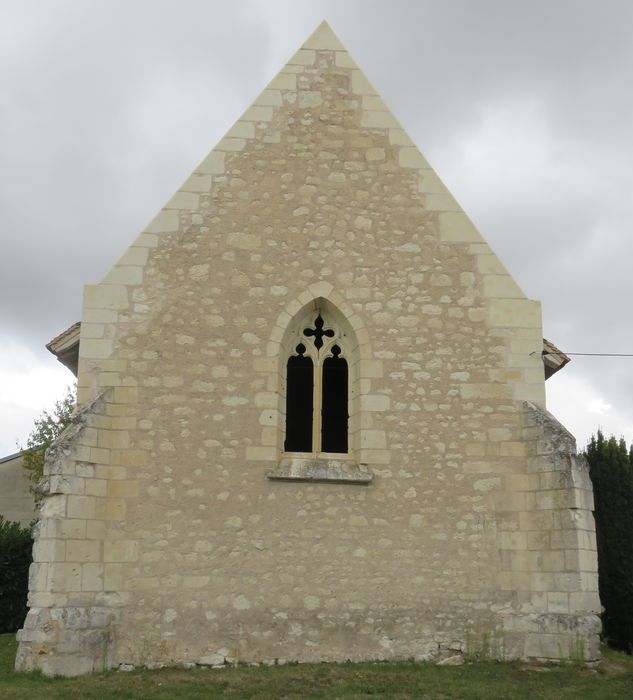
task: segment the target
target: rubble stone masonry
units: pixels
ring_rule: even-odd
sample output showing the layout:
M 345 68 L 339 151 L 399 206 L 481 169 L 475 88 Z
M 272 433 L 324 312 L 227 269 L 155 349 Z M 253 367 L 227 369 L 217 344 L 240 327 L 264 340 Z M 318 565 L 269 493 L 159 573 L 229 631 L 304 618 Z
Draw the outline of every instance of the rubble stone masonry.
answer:
M 591 488 L 585 462 L 575 454 L 574 440 L 545 410 L 540 304 L 527 299 L 326 24 L 313 34 L 128 249 L 100 284 L 86 287 L 81 328 L 78 410 L 74 423 L 48 455 L 46 483 L 30 581 L 30 611 L 19 637 L 18 668 L 71 675 L 127 664 L 147 665 L 403 658 L 430 659 L 450 653 L 480 653 L 496 658 L 597 659 L 599 607 Z M 311 309 L 322 311 L 341 331 L 350 370 L 349 451 L 338 461 L 318 453 L 299 462 L 284 454 L 285 372 L 291 327 Z

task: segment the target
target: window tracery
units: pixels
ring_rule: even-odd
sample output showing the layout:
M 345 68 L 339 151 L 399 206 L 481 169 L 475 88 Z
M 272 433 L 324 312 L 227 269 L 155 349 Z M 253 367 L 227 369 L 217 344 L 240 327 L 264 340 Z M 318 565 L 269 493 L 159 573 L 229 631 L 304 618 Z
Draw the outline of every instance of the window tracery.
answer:
M 301 324 L 293 345 L 294 349 L 288 358 L 286 365 L 286 425 L 284 445 L 284 452 L 320 454 L 319 453 L 347 454 L 349 450 L 349 412 L 348 408 L 349 394 L 349 372 L 346 349 L 346 336 L 328 318 L 324 319 L 322 309 L 315 309 L 311 315 L 311 325 Z

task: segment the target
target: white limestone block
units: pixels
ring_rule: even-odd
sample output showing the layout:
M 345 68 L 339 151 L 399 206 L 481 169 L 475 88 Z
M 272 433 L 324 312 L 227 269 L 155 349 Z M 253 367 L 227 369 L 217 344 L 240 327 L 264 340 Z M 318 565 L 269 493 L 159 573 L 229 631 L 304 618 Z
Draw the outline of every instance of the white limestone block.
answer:
M 389 130 L 389 140 L 391 145 L 413 146 L 415 145 L 408 135 L 401 127 L 395 128 Z
M 358 69 L 352 70 L 352 79 L 351 83 L 352 87 L 352 92 L 359 95 L 376 95 L 376 91 L 362 71 Z
M 253 105 L 242 115 L 242 120 L 257 122 L 268 122 L 272 120 L 273 114 L 273 108 L 269 106 Z
M 444 193 L 432 194 L 426 194 L 424 200 L 424 208 L 428 211 L 444 211 L 442 212 L 450 211 L 462 211 L 455 199 L 447 192 Z
M 142 283 L 143 277 L 143 268 L 136 266 L 125 266 L 115 265 L 107 274 L 104 278 L 102 283 L 117 285 L 138 285 Z
M 255 134 L 255 127 L 253 123 L 240 120 L 239 119 L 227 133 L 224 137 L 237 138 L 243 138 L 247 139 L 254 138 Z M 282 104 L 280 100 L 278 104 Z
M 386 105 L 383 100 L 379 96 L 375 95 L 363 95 L 362 100 L 362 109 L 370 111 L 389 111 Z
M 196 210 L 199 208 L 199 195 L 195 193 L 179 191 L 174 194 L 165 206 L 165 209 Z
M 398 159 L 400 166 L 408 168 L 431 169 L 428 163 L 417 148 L 414 146 L 412 147 L 405 147 L 401 148 L 398 155 Z
M 177 231 L 179 227 L 179 217 L 177 212 L 172 210 L 161 210 L 157 216 L 145 227 L 144 231 L 151 233 L 160 233 Z
M 335 54 L 335 65 L 339 67 L 357 69 L 358 67 L 355 62 L 347 51 L 337 51 Z
M 443 194 L 447 192 L 446 186 L 444 184 L 432 169 L 424 169 L 420 171 L 420 176 L 418 190 L 420 193 L 427 194 Z
M 130 246 L 117 262 L 117 265 L 125 265 L 144 266 L 147 261 L 149 253 L 149 249 L 146 247 Z
M 127 287 L 120 285 L 100 284 L 102 285 L 87 285 L 84 289 L 84 307 L 94 309 L 111 309 L 118 310 L 127 309 L 129 304 Z
M 297 79 L 295 74 L 292 74 L 281 72 L 268 84 L 267 89 L 270 90 L 274 90 L 295 91 L 297 88 Z
M 337 51 L 345 51 L 345 48 L 327 23 L 323 22 L 303 44 L 302 49 L 330 50 Z
M 539 302 L 526 299 L 491 299 L 489 306 L 489 321 L 491 325 L 505 327 L 541 327 L 541 308 Z
M 195 171 L 199 173 L 212 175 L 217 174 L 223 174 L 225 169 L 225 152 L 213 150 L 208 155 L 199 165 Z
M 362 411 L 380 412 L 388 410 L 390 407 L 390 399 L 388 396 L 380 394 L 376 394 L 374 395 L 361 395 L 360 400 L 360 407 Z
M 440 240 L 447 242 L 482 242 L 481 236 L 466 214 L 459 212 L 447 212 L 439 214 Z
M 242 138 L 233 138 L 230 137 L 226 138 L 222 138 L 215 148 L 220 151 L 242 151 L 246 144 L 246 140 Z
M 314 65 L 316 58 L 316 51 L 307 49 L 300 49 L 294 54 L 288 62 L 290 64 L 296 64 L 304 66 L 309 65 Z
M 477 267 L 480 272 L 487 275 L 489 274 L 496 275 L 507 275 L 508 273 L 506 269 L 497 256 L 493 254 L 487 255 L 477 255 Z
M 107 358 L 111 356 L 112 350 L 112 340 L 106 339 L 85 339 L 81 341 L 80 348 L 80 353 L 83 358 L 96 359 Z
M 483 279 L 483 288 L 484 296 L 491 298 L 525 298 L 525 295 L 513 278 L 508 275 L 485 275 Z
M 133 244 L 134 246 L 139 247 L 154 248 L 158 246 L 158 237 L 156 234 L 148 233 L 141 233 L 136 239 Z
M 282 106 L 282 97 L 281 90 L 275 90 L 267 89 L 261 92 L 254 104 L 266 106 Z M 254 126 L 252 122 L 238 122 L 238 124 L 249 124 L 254 131 Z

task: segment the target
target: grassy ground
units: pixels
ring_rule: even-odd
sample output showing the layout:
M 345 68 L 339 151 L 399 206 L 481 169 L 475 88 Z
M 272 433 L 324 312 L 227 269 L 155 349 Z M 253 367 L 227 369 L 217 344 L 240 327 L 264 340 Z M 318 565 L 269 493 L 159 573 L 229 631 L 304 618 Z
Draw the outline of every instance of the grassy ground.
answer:
M 604 659 L 598 669 L 587 669 L 574 666 L 533 666 L 520 663 L 505 664 L 489 662 L 452 667 L 410 662 L 388 663 L 292 665 L 277 667 L 242 667 L 217 670 L 195 669 L 190 670 L 168 669 L 157 671 L 140 670 L 127 673 L 114 671 L 73 679 L 49 679 L 37 674 L 15 674 L 12 669 L 16 645 L 12 635 L 0 635 L 0 700 L 122 700 L 133 698 L 152 700 L 228 698 L 233 699 L 279 700 L 284 698 L 371 699 L 390 698 L 396 700 L 502 699 L 509 700 L 528 698 L 626 700 L 633 697 L 633 657 L 604 650 Z

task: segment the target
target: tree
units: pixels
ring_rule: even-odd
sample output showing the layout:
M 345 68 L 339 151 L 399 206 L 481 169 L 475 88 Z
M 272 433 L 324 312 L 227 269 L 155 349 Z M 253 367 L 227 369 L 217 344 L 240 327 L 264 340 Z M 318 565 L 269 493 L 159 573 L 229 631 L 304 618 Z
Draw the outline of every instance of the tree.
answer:
M 74 386 L 67 388 L 65 396 L 56 402 L 52 411 L 45 411 L 35 420 L 34 428 L 27 439 L 27 445 L 23 453 L 23 467 L 28 470 L 30 479 L 32 483 L 31 490 L 39 502 L 40 495 L 33 489 L 43 476 L 45 453 L 48 448 L 63 431 L 70 422 L 76 404 L 76 391 Z
M 0 515 L 0 633 L 15 632 L 23 624 L 27 611 L 28 575 L 33 544 L 31 527 L 23 528 L 19 523 L 5 521 Z
M 628 452 L 624 440 L 606 439 L 599 430 L 597 437 L 593 436 L 586 450 L 594 490 L 596 531 L 599 569 L 599 592 L 604 611 L 602 616 L 603 633 L 610 645 L 629 652 L 633 650 L 633 451 Z

